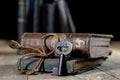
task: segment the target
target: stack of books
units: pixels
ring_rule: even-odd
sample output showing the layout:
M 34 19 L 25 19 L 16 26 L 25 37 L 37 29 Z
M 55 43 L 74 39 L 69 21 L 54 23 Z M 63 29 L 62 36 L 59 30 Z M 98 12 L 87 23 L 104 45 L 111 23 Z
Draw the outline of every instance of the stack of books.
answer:
M 39 49 L 41 49 L 40 42 L 42 40 L 41 38 L 42 36 L 47 34 L 48 35 L 57 35 L 61 40 L 65 39 L 67 40 L 71 40 L 73 45 L 73 48 L 71 53 L 69 54 L 71 55 L 66 56 L 67 66 L 67 70 L 69 74 L 71 74 L 76 73 L 80 71 L 84 71 L 101 65 L 108 57 L 111 53 L 111 50 L 109 48 L 111 40 L 114 37 L 111 35 L 100 34 L 96 34 L 84 33 L 86 34 L 80 33 L 24 33 L 21 38 L 21 45 L 28 48 L 29 47 Z M 40 68 L 40 71 L 51 72 L 54 67 L 58 67 L 59 61 L 59 57 L 58 55 L 54 55 L 46 59 L 45 60 L 43 64 Z M 34 57 L 30 57 L 32 58 L 26 58 L 21 61 L 20 66 L 21 64 L 22 69 L 26 69 L 29 70 L 33 68 L 36 65 L 39 58 L 34 59 Z M 50 37 L 47 37 L 46 41 L 42 41 L 43 43 L 46 42 L 46 45 L 43 45 L 43 47 L 47 46 L 47 48 L 52 49 L 54 49 L 55 45 L 57 42 L 57 38 L 53 36 L 48 36 Z M 35 52 L 26 49 L 21 51 L 22 53 L 20 54 L 27 54 L 25 53 Z

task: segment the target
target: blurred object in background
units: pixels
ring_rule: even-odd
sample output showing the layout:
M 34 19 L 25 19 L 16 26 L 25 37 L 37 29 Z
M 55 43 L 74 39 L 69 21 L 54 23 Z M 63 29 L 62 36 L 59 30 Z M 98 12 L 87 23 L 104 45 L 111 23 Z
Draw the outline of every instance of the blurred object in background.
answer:
M 18 5 L 18 10 L 19 8 L 18 13 L 18 40 L 20 40 L 21 35 L 25 32 L 37 32 L 42 33 L 40 32 L 47 33 L 55 33 L 53 32 L 62 33 L 60 32 L 65 33 L 75 33 L 76 31 L 69 9 L 66 1 L 64 0 L 55 0 L 57 1 L 51 0 L 19 0 Z
M 117 26 L 120 26 L 119 22 L 118 18 L 119 19 L 118 3 L 110 2 L 109 0 L 109 5 L 107 1 L 102 2 L 102 1 L 98 3 L 96 2 L 91 1 L 87 1 L 75 0 L 76 1 L 69 0 L 65 0 L 68 5 L 72 18 L 73 21 L 75 25 L 76 31 L 78 33 L 91 33 L 108 34 L 113 34 L 114 36 L 114 40 L 120 40 L 120 35 L 119 37 L 120 32 Z M 53 18 L 53 21 L 52 20 L 51 18 L 51 23 L 53 22 L 55 24 L 51 27 L 54 27 L 55 31 L 55 33 L 59 33 L 61 29 L 60 27 L 61 25 L 60 20 L 61 22 L 59 15 L 58 7 L 56 6 L 56 2 L 55 2 L 52 0 L 32 0 L 36 2 L 39 1 L 36 6 L 35 4 L 34 6 L 38 7 L 34 12 L 36 11 L 37 13 L 35 14 L 39 14 L 38 18 L 37 15 L 33 15 L 34 18 L 33 19 L 37 17 L 36 21 L 34 21 L 34 24 L 32 23 L 34 25 L 39 26 L 39 27 L 32 29 L 31 27 L 30 29 L 26 31 L 26 28 L 28 28 L 28 26 L 26 26 L 28 22 L 27 17 L 28 19 L 28 12 L 30 12 L 29 7 L 30 0 L 13 0 L 12 1 L 10 0 L 6 2 L 7 1 L 3 0 L 2 2 L 4 5 L 5 3 L 7 7 L 1 7 L 2 12 L 1 13 L 0 18 L 2 22 L 1 23 L 0 35 L 0 39 L 7 39 L 11 40 L 12 39 L 17 40 L 18 34 L 19 34 L 18 29 L 19 31 L 18 27 L 19 21 L 18 23 L 19 13 L 20 4 L 23 8 L 24 10 L 25 8 L 25 12 L 22 12 L 23 10 L 22 11 L 21 9 L 21 13 L 25 13 L 26 19 L 22 22 L 19 24 L 25 23 L 24 31 L 29 32 L 32 30 L 35 30 L 32 32 L 36 32 L 34 31 L 39 30 L 40 33 L 44 29 L 40 28 L 44 25 L 40 24 L 44 22 L 41 22 L 43 18 L 43 15 L 47 15 L 47 12 L 50 9 L 43 9 L 43 5 L 44 3 L 44 6 L 48 4 L 55 6 L 53 10 L 53 14 L 51 12 L 51 15 L 54 15 L 52 18 Z M 49 19 L 45 19 L 45 23 L 47 23 L 46 21 Z M 44 10 L 46 14 L 43 13 L 43 10 Z M 19 20 L 21 21 L 23 20 L 21 19 Z M 19 27 L 19 28 L 23 28 L 21 27 L 23 26 Z M 20 1 L 22 2 L 19 4 Z M 45 17 L 48 18 L 47 16 Z M 30 13 L 29 15 L 31 15 Z M 53 28 L 49 28 L 51 29 Z M 25 6 L 22 6 L 23 5 Z M 37 23 L 38 21 L 38 24 Z

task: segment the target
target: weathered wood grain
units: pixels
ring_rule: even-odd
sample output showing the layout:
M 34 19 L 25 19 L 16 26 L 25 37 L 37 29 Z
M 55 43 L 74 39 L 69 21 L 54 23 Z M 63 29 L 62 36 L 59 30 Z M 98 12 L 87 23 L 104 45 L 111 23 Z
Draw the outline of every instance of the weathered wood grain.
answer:
M 97 69 L 95 69 L 84 73 L 75 75 L 75 77 L 76 77 L 80 80 L 120 80 L 112 76 L 107 74 L 104 72 Z
M 117 64 L 107 61 L 103 63 L 102 66 L 98 67 L 98 69 L 110 75 L 119 79 L 120 79 L 120 64 Z

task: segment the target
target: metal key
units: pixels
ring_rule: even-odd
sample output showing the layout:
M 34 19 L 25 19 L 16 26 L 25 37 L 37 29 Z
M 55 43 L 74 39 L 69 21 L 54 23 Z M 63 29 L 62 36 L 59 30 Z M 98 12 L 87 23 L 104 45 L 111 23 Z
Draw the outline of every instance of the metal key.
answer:
M 51 74 L 61 76 L 67 75 L 67 71 L 66 64 L 65 55 L 71 54 L 70 53 L 72 50 L 72 43 L 66 40 L 62 40 L 61 42 L 57 42 L 55 46 L 55 51 L 59 56 L 60 54 L 59 64 L 58 68 L 54 68 L 53 71 L 53 73 Z

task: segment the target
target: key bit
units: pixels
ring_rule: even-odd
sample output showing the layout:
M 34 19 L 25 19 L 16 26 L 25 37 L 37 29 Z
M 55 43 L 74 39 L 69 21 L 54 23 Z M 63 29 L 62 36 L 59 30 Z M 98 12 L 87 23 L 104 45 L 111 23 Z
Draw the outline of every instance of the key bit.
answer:
M 70 53 L 72 50 L 72 43 L 66 40 L 62 40 L 61 42 L 56 43 L 55 50 L 55 52 L 59 55 L 60 55 L 59 61 L 59 65 L 58 68 L 53 68 L 53 72 L 52 75 L 64 76 L 67 75 L 67 70 L 66 66 L 67 68 L 66 64 L 65 55 L 71 54 Z

